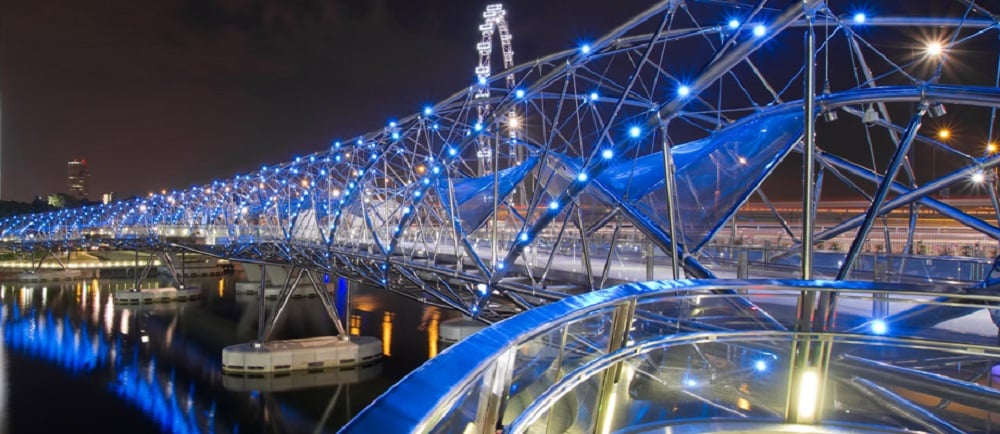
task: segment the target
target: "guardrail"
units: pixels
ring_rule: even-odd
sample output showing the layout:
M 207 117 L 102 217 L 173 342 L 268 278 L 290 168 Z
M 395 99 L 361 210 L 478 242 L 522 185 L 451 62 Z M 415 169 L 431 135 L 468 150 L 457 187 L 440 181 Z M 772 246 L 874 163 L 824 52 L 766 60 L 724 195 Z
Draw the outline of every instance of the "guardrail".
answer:
M 985 432 L 1000 425 L 1000 348 L 988 308 L 1000 305 L 1000 298 L 988 291 L 964 291 L 957 287 L 835 281 L 751 280 L 645 282 L 623 285 L 536 308 L 492 326 L 451 347 L 402 380 L 353 419 L 341 432 L 494 432 L 499 426 L 507 432 L 609 432 L 642 426 L 646 429 L 672 427 L 697 432 L 720 429 L 730 422 L 766 427 L 785 424 L 790 407 L 800 416 L 808 409 L 818 427 L 848 426 L 857 431 Z M 800 293 L 837 291 L 839 299 L 838 315 L 833 327 L 822 332 L 791 332 Z M 809 344 L 829 346 L 829 375 L 809 378 L 809 369 L 790 375 L 794 349 Z M 812 382 L 814 409 L 800 408 L 790 386 Z

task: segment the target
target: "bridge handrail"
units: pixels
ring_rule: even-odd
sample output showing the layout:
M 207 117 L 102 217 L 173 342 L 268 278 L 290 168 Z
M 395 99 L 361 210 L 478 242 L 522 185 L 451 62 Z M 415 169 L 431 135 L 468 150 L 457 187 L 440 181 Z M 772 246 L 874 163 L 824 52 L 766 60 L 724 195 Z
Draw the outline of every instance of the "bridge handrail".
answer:
M 658 330 L 655 322 L 669 320 L 644 311 L 644 307 L 666 302 L 690 307 L 713 299 L 723 306 L 734 296 L 768 296 L 781 295 L 792 301 L 804 290 L 839 292 L 844 314 L 867 318 L 864 309 L 880 302 L 917 306 L 913 309 L 941 309 L 945 312 L 979 310 L 988 305 L 1000 305 L 1000 296 L 968 293 L 958 294 L 959 287 L 843 281 L 759 280 L 678 280 L 631 283 L 574 297 L 527 311 L 484 330 L 449 348 L 404 378 L 355 417 L 341 432 L 428 432 L 463 431 L 471 423 L 483 423 L 483 416 L 498 410 L 495 403 L 483 402 L 494 391 L 509 388 L 514 381 L 521 390 L 532 387 L 544 392 L 558 384 L 558 378 L 540 378 L 547 375 L 563 378 L 561 372 L 600 366 L 609 355 L 608 348 L 599 346 L 610 333 L 616 312 L 631 303 L 639 306 L 636 324 L 623 351 L 637 352 L 640 345 L 650 345 L 663 340 L 663 334 L 651 333 L 647 330 Z M 755 322 L 714 324 L 711 318 L 704 320 L 690 319 L 674 321 L 677 329 L 667 341 L 685 342 L 687 338 L 741 340 L 745 344 L 771 334 L 795 335 L 791 332 L 763 329 Z M 962 336 L 963 342 L 944 342 L 939 335 L 948 327 L 913 327 L 922 322 L 902 315 L 900 307 L 885 310 L 912 334 L 903 341 L 946 351 L 959 349 L 1000 359 L 1000 347 L 984 343 L 986 338 Z M 873 335 L 870 328 L 875 320 L 843 326 L 824 335 L 856 341 L 887 342 L 893 339 Z M 559 355 L 545 354 L 558 360 L 555 375 L 549 370 L 532 379 L 525 366 L 515 366 L 517 356 L 532 353 L 533 364 L 547 351 L 556 351 Z M 580 353 L 568 352 L 567 339 L 584 343 Z M 741 295 L 724 294 L 728 289 Z M 547 345 L 546 340 L 562 344 Z

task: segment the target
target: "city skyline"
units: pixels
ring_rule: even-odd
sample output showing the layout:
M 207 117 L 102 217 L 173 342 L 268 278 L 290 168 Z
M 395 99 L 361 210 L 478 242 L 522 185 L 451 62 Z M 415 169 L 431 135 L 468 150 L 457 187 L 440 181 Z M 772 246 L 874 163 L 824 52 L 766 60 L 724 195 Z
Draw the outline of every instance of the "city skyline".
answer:
M 394 0 L 358 4 L 346 2 L 267 3 L 255 6 L 228 5 L 222 2 L 166 2 L 143 6 L 117 0 L 97 6 L 65 1 L 43 6 L 26 1 L 6 6 L 0 38 L 2 82 L 2 199 L 24 201 L 62 189 L 61 165 L 78 155 L 87 154 L 94 172 L 92 192 L 116 191 L 122 197 L 201 184 L 323 149 L 334 139 L 370 131 L 390 118 L 407 116 L 475 81 L 477 29 L 485 2 L 411 4 Z M 597 1 L 584 2 L 570 15 L 557 2 L 536 3 L 521 1 L 504 2 L 510 16 L 516 65 L 606 33 L 612 26 L 648 5 L 624 5 L 611 12 L 592 7 Z

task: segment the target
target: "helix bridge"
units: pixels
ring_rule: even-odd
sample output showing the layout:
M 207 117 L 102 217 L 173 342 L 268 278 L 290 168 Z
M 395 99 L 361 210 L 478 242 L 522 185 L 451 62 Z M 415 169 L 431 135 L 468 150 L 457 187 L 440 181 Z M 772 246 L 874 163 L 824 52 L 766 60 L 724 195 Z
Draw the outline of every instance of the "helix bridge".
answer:
M 490 323 L 511 319 L 446 351 L 384 395 L 345 429 L 354 432 L 491 432 L 495 424 L 508 431 L 651 432 L 669 424 L 695 432 L 722 431 L 730 419 L 773 430 L 771 423 L 803 424 L 832 432 L 849 426 L 864 431 L 988 432 L 996 427 L 1000 392 L 981 382 L 999 375 L 996 335 L 998 292 L 993 260 L 1000 237 L 996 112 L 1000 104 L 1000 6 L 982 1 L 873 2 L 670 0 L 657 2 L 600 38 L 521 64 L 513 63 L 517 14 L 494 4 L 485 9 L 476 46 L 481 62 L 456 94 L 365 133 L 333 140 L 323 150 L 208 183 L 102 205 L 0 220 L 0 246 L 33 256 L 98 245 L 156 253 L 195 252 L 244 264 L 285 266 L 305 276 L 330 273 Z M 726 234 L 749 205 L 755 207 L 754 223 L 778 234 L 766 253 L 740 271 Z M 955 241 L 972 238 L 993 253 L 946 258 L 917 252 L 921 233 L 944 227 Z M 816 214 L 837 199 L 862 203 L 819 228 Z M 983 198 L 976 210 L 954 204 L 950 195 Z M 497 35 L 504 69 L 490 67 Z M 802 204 L 791 212 L 774 204 L 790 198 Z

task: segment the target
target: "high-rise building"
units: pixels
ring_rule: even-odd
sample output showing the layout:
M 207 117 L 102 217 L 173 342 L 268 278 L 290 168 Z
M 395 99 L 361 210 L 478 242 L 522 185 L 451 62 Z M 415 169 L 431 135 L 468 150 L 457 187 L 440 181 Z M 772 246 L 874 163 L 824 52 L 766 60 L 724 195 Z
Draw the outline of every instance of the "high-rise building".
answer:
M 67 162 L 67 175 L 66 179 L 67 185 L 67 194 L 71 197 L 78 200 L 86 200 L 89 192 L 89 180 L 90 174 L 86 160 L 75 160 Z

